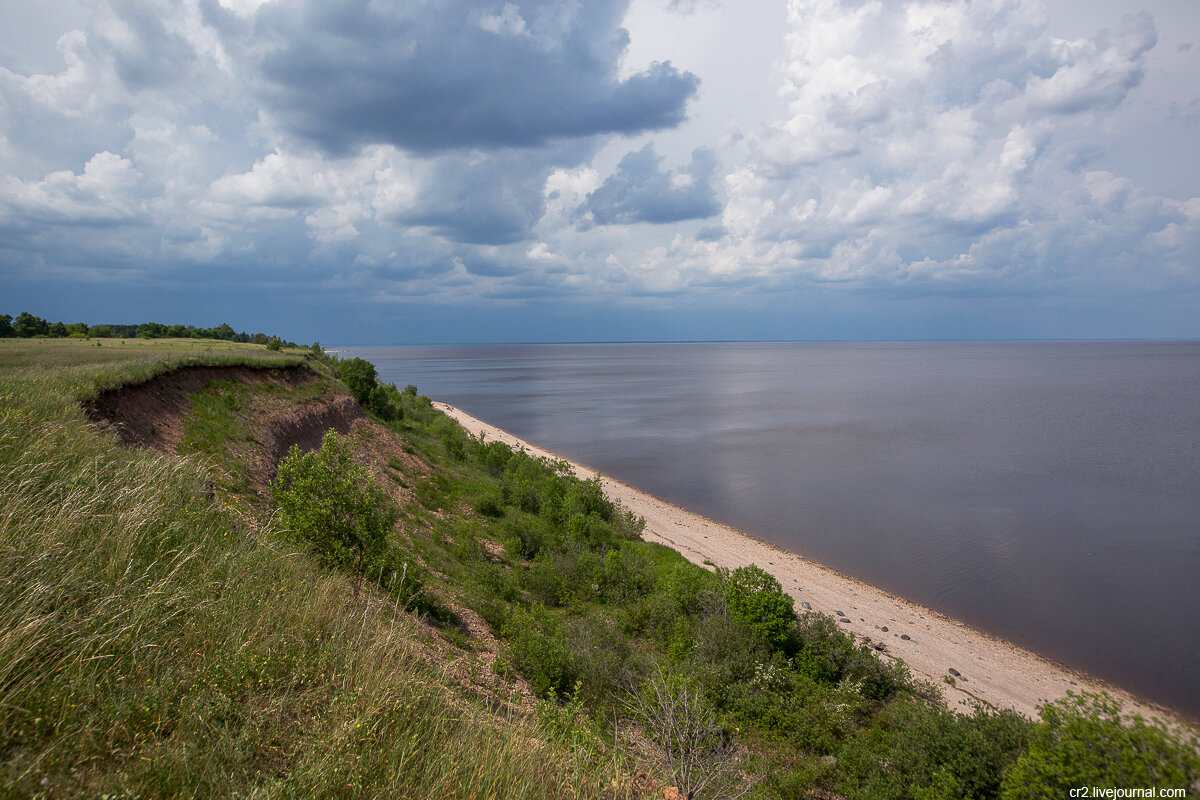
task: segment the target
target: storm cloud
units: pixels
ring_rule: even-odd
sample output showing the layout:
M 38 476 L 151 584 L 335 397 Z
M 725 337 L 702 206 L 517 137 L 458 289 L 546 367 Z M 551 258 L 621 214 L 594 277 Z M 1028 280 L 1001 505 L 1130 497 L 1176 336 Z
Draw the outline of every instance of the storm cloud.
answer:
M 579 4 L 531 0 L 494 6 L 457 0 L 398 5 L 357 2 L 331 4 L 318 0 L 264 5 L 255 24 L 256 43 L 250 47 L 261 76 L 255 92 L 284 128 L 338 155 L 366 143 L 386 143 L 424 153 L 456 148 L 539 147 L 555 139 L 608 134 L 632 134 L 677 126 L 684 119 L 687 101 L 696 93 L 700 79 L 662 62 L 629 77 L 618 78 L 618 66 L 629 40 L 621 22 L 628 2 L 599 0 Z
M 664 171 L 659 157 L 652 144 L 647 144 L 641 150 L 629 153 L 619 163 L 616 171 L 598 188 L 587 196 L 586 207 L 596 223 L 604 225 L 644 222 L 660 224 L 711 217 L 722 210 L 711 183 L 717 166 L 713 152 L 706 148 L 693 151 L 691 163 L 682 169 L 670 172 Z

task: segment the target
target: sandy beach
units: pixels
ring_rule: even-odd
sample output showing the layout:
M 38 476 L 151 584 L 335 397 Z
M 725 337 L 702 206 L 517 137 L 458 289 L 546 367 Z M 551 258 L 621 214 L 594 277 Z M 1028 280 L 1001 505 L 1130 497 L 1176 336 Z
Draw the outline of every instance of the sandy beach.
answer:
M 1068 691 L 1109 692 L 1130 712 L 1176 724 L 1183 719 L 1176 713 L 927 608 L 908 601 L 605 476 L 599 476 L 608 495 L 647 521 L 643 538 L 672 547 L 694 563 L 733 568 L 753 563 L 774 575 L 795 600 L 797 610 L 808 609 L 837 617 L 842 627 L 866 642 L 883 645 L 882 657 L 903 660 L 917 677 L 927 679 L 941 688 L 950 707 L 970 710 L 976 702 L 1036 717 L 1038 705 L 1064 697 Z M 472 434 L 523 448 L 533 455 L 560 459 L 555 455 L 443 403 L 433 403 Z M 589 468 L 569 461 L 579 477 L 589 479 L 598 474 Z

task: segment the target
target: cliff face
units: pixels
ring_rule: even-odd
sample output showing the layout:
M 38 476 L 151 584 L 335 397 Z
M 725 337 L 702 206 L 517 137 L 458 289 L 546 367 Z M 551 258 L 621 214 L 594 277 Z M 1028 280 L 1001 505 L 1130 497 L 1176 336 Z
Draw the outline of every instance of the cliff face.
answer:
M 323 434 L 330 429 L 356 438 L 355 456 L 401 505 L 411 499 L 406 484 L 428 473 L 430 467 L 404 448 L 404 443 L 384 427 L 368 418 L 354 398 L 337 384 L 330 384 L 305 367 L 269 369 L 240 366 L 232 367 L 184 367 L 148 380 L 102 393 L 84 409 L 93 422 L 114 431 L 124 443 L 174 454 L 184 451 L 217 455 L 227 471 L 236 468 L 246 476 L 252 489 L 264 494 L 280 463 L 294 444 L 304 451 L 318 450 Z M 212 422 L 214 402 L 220 434 L 216 453 L 194 443 L 206 412 Z M 186 435 L 190 429 L 193 441 L 189 444 Z
M 138 384 L 129 385 L 100 394 L 85 410 L 93 421 L 114 431 L 127 444 L 153 448 L 164 452 L 177 453 L 184 441 L 185 421 L 192 408 L 192 395 L 224 380 L 251 390 L 235 412 L 245 426 L 246 440 L 255 452 L 246 454 L 254 464 L 256 476 L 269 481 L 279 460 L 284 457 L 293 444 L 306 451 L 318 448 L 323 433 L 332 428 L 345 435 L 366 416 L 351 395 L 329 386 L 320 386 L 318 376 L 306 368 L 262 369 L 247 367 L 185 367 Z

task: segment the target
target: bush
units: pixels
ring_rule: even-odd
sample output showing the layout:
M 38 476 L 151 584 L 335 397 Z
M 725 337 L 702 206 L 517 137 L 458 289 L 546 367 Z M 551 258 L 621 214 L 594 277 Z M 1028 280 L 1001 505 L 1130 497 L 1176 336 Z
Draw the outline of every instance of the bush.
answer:
M 582 696 L 590 707 L 599 708 L 606 704 L 619 693 L 632 651 L 630 643 L 612 623 L 610 619 L 600 616 L 585 616 L 574 620 L 568 632 L 568 639 L 579 679 L 582 683 Z
M 617 605 L 629 604 L 650 593 L 654 589 L 655 577 L 653 565 L 636 550 L 611 549 L 605 554 L 599 582 L 601 593 L 608 602 Z
M 605 521 L 612 521 L 614 513 L 614 504 L 605 496 L 599 476 L 586 480 L 573 480 L 567 491 L 564 500 L 564 509 L 567 517 L 577 514 L 581 514 L 585 516 L 595 516 Z
M 789 632 L 796 619 L 792 598 L 783 592 L 781 584 L 773 577 L 754 564 L 731 571 L 725 570 L 720 571 L 722 589 L 730 615 L 744 622 L 760 634 L 772 647 L 781 648 L 788 639 Z
M 360 357 L 341 361 L 337 364 L 337 378 L 346 385 L 350 392 L 361 405 L 367 406 L 371 392 L 376 387 L 376 369 L 374 365 Z
M 900 689 L 911 686 L 911 680 L 903 664 L 885 663 L 865 644 L 860 645 L 836 625 L 831 617 L 822 614 L 806 613 L 794 625 L 791 633 L 798 651 L 794 660 L 798 670 L 817 681 L 830 684 L 846 681 L 856 681 L 864 698 L 879 701 L 888 699 Z
M 377 383 L 370 391 L 367 399 L 366 408 L 385 421 L 392 421 L 404 418 L 404 403 L 401 395 L 394 384 L 383 385 Z
M 741 797 L 750 787 L 738 764 L 737 749 L 726 732 L 721 718 L 701 687 L 684 674 L 656 667 L 639 686 L 626 692 L 621 702 L 627 713 L 640 724 L 646 736 L 658 752 L 660 769 L 687 798 Z
M 505 443 L 498 441 L 492 441 L 485 444 L 481 440 L 477 450 L 477 459 L 489 472 L 494 477 L 501 477 L 513 453 L 512 449 Z
M 473 506 L 474 510 L 483 516 L 496 519 L 504 516 L 505 513 L 502 502 L 498 495 L 492 493 L 488 493 L 477 499 Z
M 560 569 L 561 554 L 543 550 L 532 561 L 523 575 L 523 584 L 534 598 L 546 606 L 555 607 L 563 605 L 569 597 L 570 589 Z
M 1200 777 L 1200 763 L 1194 739 L 1189 745 L 1172 738 L 1163 727 L 1148 724 L 1139 716 L 1123 717 L 1117 702 L 1107 695 L 1069 694 L 1066 698 L 1043 706 L 1040 712 L 1041 722 L 1035 726 L 1029 746 L 1004 777 L 1001 797 L 1005 800 L 1018 800 L 1067 797 L 1070 789 L 1085 786 L 1099 786 L 1116 788 L 1187 787 Z
M 276 336 L 269 339 L 266 344 L 266 348 L 267 350 L 276 352 L 281 350 L 282 342 L 280 338 Z
M 521 519 L 508 518 L 503 525 L 503 536 L 507 549 L 512 555 L 527 559 L 533 559 L 543 550 L 556 547 L 561 543 L 561 538 L 554 526 L 547 521 L 536 517 L 526 517 Z
M 535 694 L 544 697 L 552 692 L 559 697 L 566 697 L 572 690 L 577 677 L 577 666 L 561 624 L 545 607 L 538 604 L 527 609 L 517 608 L 502 631 L 509 641 L 508 660 L 514 670 L 529 681 Z
M 847 774 L 848 782 L 842 787 L 848 794 L 880 799 L 923 798 L 997 797 L 1004 772 L 1015 762 L 1028 740 L 1031 723 L 1013 711 L 989 712 L 980 708 L 971 716 L 901 698 L 884 708 L 874 725 L 853 737 L 837 756 Z
M 280 463 L 277 476 L 272 483 L 272 495 L 283 527 L 325 563 L 346 568 L 361 573 L 369 562 L 382 558 L 387 547 L 387 536 L 398 518 L 398 512 L 392 499 L 376 485 L 363 466 L 353 462 L 351 444 L 332 430 L 325 432 L 319 452 L 303 453 L 293 444 L 288 456 Z
M 735 687 L 745 686 L 754 678 L 759 666 L 770 659 L 771 651 L 761 636 L 743 621 L 729 616 L 715 614 L 700 619 L 691 631 L 694 638 L 686 660 L 688 670 L 717 702 L 723 702 Z

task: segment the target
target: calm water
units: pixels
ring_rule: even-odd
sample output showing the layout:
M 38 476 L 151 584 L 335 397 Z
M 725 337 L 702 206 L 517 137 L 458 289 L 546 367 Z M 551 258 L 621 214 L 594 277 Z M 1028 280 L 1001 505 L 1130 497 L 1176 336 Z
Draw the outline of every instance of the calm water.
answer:
M 1200 684 L 1194 660 L 1200 653 L 1200 343 L 785 343 L 348 347 L 378 365 L 382 378 L 451 404 L 552 451 L 849 574 L 1200 717 Z

